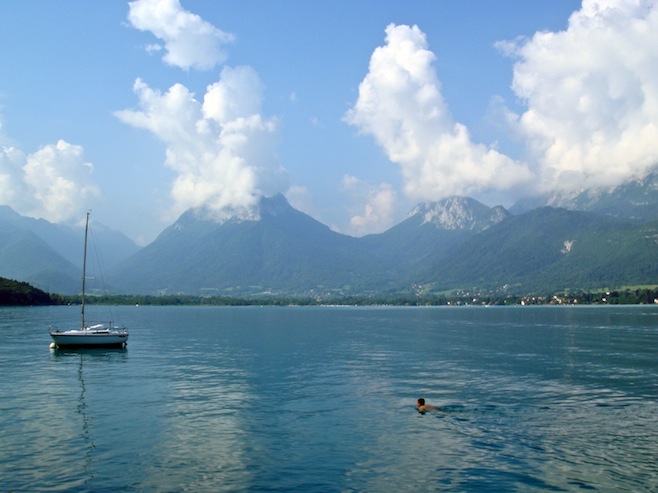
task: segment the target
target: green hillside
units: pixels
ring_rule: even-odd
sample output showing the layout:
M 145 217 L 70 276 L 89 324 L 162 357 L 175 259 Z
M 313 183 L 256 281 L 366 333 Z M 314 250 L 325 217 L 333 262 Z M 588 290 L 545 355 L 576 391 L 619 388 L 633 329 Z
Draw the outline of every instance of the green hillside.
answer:
M 49 305 L 55 303 L 49 294 L 24 282 L 20 282 L 0 277 L 0 306 L 22 306 Z
M 550 292 L 568 289 L 582 289 L 613 288 L 625 285 L 650 285 L 658 282 L 658 222 L 640 226 L 616 221 L 603 215 L 546 207 L 516 216 L 470 239 L 444 257 L 426 279 L 438 289 L 475 288 L 496 290 L 505 289 L 515 292 Z

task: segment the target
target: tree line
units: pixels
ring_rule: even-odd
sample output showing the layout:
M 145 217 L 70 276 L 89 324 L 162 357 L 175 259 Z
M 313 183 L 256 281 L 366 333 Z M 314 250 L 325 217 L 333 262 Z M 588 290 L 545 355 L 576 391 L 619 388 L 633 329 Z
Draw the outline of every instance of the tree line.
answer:
M 478 294 L 463 293 L 414 295 L 410 294 L 371 294 L 327 297 L 315 296 L 230 297 L 226 296 L 163 295 L 118 295 L 86 296 L 87 304 L 108 305 L 179 306 L 369 306 L 462 306 L 485 305 L 491 306 L 524 305 L 603 304 L 658 304 L 658 287 L 588 292 L 581 291 L 536 295 Z M 58 304 L 79 304 L 81 300 L 80 296 L 63 296 L 57 298 Z
M 585 304 L 658 304 L 658 287 L 639 287 L 614 290 L 588 291 L 577 290 L 546 294 L 518 295 L 498 293 L 459 291 L 448 293 L 424 293 L 420 294 L 376 293 L 357 295 L 320 296 L 316 295 L 298 296 L 245 297 L 178 295 L 86 295 L 86 303 L 98 305 L 188 306 L 316 306 L 333 305 L 356 306 L 380 306 L 384 305 L 405 306 L 528 305 Z M 64 295 L 47 293 L 26 283 L 0 277 L 0 306 L 68 305 L 81 303 L 81 295 Z
M 32 306 L 57 304 L 57 300 L 47 293 L 39 289 L 32 286 L 26 282 L 21 282 L 0 277 L 0 306 Z

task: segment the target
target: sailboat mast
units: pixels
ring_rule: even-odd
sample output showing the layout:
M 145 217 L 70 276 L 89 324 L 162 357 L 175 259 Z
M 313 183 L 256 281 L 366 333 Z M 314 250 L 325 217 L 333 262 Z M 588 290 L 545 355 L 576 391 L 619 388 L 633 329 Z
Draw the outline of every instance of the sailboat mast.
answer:
M 85 330 L 85 295 L 86 273 L 87 249 L 87 243 L 89 222 L 90 212 L 87 212 L 86 221 L 84 243 L 83 265 L 82 282 L 82 286 L 81 309 L 81 314 L 82 330 Z

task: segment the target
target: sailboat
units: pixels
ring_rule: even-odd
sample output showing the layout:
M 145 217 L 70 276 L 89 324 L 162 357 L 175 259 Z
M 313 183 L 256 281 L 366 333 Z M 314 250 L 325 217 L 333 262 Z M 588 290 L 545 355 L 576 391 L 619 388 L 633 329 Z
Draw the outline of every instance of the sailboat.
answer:
M 90 213 L 88 211 L 86 219 L 84 243 L 84 249 L 82 283 L 81 312 L 81 328 L 61 331 L 55 327 L 51 327 L 49 333 L 54 342 L 51 344 L 51 348 L 121 348 L 126 346 L 129 334 L 127 328 L 115 326 L 111 322 L 107 323 L 96 323 L 93 325 L 87 325 L 85 318 L 85 292 L 86 280 L 87 246 Z

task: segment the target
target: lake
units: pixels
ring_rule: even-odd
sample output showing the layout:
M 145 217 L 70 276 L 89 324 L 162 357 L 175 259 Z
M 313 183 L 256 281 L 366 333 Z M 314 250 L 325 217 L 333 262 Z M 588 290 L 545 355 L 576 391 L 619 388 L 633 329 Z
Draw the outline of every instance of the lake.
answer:
M 360 308 L 346 307 L 111 307 L 113 320 L 127 324 L 131 332 L 127 350 L 49 350 L 48 325 L 71 326 L 78 324 L 79 307 L 0 308 L 0 492 L 204 492 L 227 491 L 379 492 L 386 491 L 580 491 L 627 492 L 658 491 L 658 306 Z M 420 396 L 441 411 L 418 414 L 414 405 Z M 106 318 L 107 307 L 87 307 L 88 319 Z

